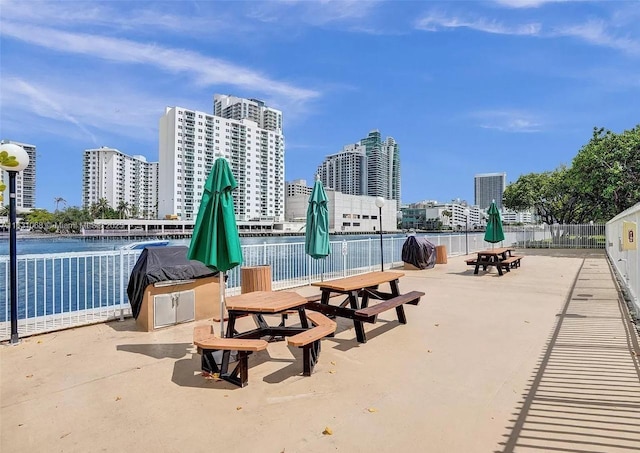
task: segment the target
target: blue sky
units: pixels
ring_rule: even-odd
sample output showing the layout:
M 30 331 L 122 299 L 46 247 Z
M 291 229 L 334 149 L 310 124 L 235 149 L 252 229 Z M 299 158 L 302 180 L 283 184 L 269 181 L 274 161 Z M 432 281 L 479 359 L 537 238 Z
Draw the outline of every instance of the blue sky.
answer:
M 478 2 L 360 1 L 284 1 L 49 2 L 0 0 L 0 137 L 38 146 L 37 206 L 53 210 L 55 197 L 63 197 L 69 205 L 81 205 L 82 150 L 100 146 L 114 147 L 129 155 L 141 154 L 151 161 L 158 159 L 158 120 L 168 105 L 211 112 L 214 93 L 260 98 L 284 113 L 286 180 L 305 178 L 311 183 L 315 170 L 325 157 L 366 136 L 374 128 L 396 139 L 401 149 L 402 201 L 473 199 L 473 178 L 476 173 L 505 172 L 510 183 L 522 174 L 552 170 L 570 161 L 589 139 L 595 126 L 621 132 L 640 123 L 640 1 L 602 2 L 507 0 Z

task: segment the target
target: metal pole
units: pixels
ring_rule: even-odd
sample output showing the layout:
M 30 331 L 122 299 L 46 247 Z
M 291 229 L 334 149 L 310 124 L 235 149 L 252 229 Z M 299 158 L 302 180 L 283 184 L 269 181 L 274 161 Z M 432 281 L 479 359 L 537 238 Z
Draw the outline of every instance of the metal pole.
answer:
M 10 344 L 17 344 L 20 342 L 18 334 L 17 292 L 18 288 L 17 281 L 17 240 L 16 217 L 16 172 L 9 170 L 9 202 L 10 240 L 9 246 L 10 262 L 10 298 L 11 320 L 11 331 Z
M 468 216 L 466 216 L 466 220 L 465 237 L 466 251 L 465 255 L 467 255 L 469 254 L 468 241 Z
M 383 242 L 382 221 L 382 207 L 379 207 L 379 214 L 380 234 L 380 238 L 381 258 L 381 270 L 384 271 L 383 247 Z

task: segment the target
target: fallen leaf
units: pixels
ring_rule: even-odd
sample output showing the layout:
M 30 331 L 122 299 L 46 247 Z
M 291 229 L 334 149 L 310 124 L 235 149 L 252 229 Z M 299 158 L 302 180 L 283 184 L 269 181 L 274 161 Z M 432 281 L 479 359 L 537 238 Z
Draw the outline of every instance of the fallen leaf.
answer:
M 224 398 L 228 397 L 228 394 L 226 394 L 222 396 L 226 397 Z
M 236 409 L 238 411 L 242 409 L 242 407 L 241 406 L 237 406 Z
M 120 395 L 119 397 L 118 395 L 115 399 L 115 401 L 120 401 L 121 399 Z
M 30 375 L 26 375 L 26 378 L 32 378 L 33 376 L 33 374 L 28 374 Z
M 38 344 L 42 343 L 42 340 L 38 340 L 37 343 Z
M 24 425 L 21 423 L 17 425 L 20 427 Z
M 69 433 L 66 433 L 61 436 L 60 435 L 60 439 L 64 438 L 71 434 L 71 432 L 67 432 Z
M 334 370 L 330 370 L 329 372 L 330 374 L 334 374 L 337 372 Z
M 531 323 L 529 321 L 526 320 L 523 322 L 527 323 Z
M 435 327 L 438 327 L 439 325 L 439 323 L 434 324 Z
M 426 351 L 429 353 L 433 352 L 429 349 L 429 350 Z
M 211 373 L 203 371 L 201 374 L 205 379 L 210 380 L 217 381 L 221 381 L 221 379 L 219 375 L 219 373 Z
M 333 433 L 332 429 L 329 427 L 325 427 L 324 432 L 323 430 L 322 434 L 327 435 L 332 435 Z
M 329 362 L 333 365 L 336 365 L 336 362 L 333 361 Z
M 375 408 L 368 408 L 368 411 L 371 413 L 377 412 L 377 409 Z
M 69 356 L 73 356 L 71 355 L 73 354 L 69 353 L 65 355 L 68 357 Z

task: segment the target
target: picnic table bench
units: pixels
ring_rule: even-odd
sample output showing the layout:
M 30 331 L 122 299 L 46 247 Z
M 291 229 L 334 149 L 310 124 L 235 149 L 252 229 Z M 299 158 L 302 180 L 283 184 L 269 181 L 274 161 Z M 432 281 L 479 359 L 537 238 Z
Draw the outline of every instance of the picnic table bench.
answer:
M 406 324 L 406 317 L 404 311 L 404 304 L 417 305 L 424 294 L 423 292 L 415 291 L 402 295 L 399 290 L 399 278 L 405 274 L 397 272 L 371 272 L 365 274 L 333 280 L 314 283 L 312 285 L 320 287 L 321 294 L 307 298 L 308 302 L 306 306 L 309 310 L 317 311 L 331 317 L 342 317 L 353 320 L 357 341 L 361 343 L 366 343 L 366 335 L 364 329 L 363 322 L 373 323 L 377 322 L 377 315 L 395 307 L 398 319 L 401 324 Z M 329 300 L 337 296 L 346 296 L 342 302 L 337 305 L 331 304 Z M 389 282 L 390 292 L 379 291 L 379 285 Z M 382 301 L 370 306 L 369 301 L 376 300 Z
M 522 256 L 516 256 L 511 254 L 515 249 L 511 247 L 506 247 L 504 248 L 499 248 L 477 252 L 477 257 L 466 260 L 467 265 L 471 265 L 475 267 L 474 274 L 478 274 L 480 266 L 485 271 L 491 266 L 496 267 L 500 276 L 503 276 L 503 268 L 507 273 L 512 269 L 520 267 Z

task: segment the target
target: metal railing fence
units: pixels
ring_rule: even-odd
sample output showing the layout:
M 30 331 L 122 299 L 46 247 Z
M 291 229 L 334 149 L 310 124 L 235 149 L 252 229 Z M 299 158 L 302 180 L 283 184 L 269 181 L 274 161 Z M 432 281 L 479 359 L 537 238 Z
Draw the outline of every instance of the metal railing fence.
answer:
M 122 318 L 132 314 L 126 291 L 130 274 L 141 252 L 137 250 L 116 250 L 112 251 L 27 255 L 18 255 L 18 328 L 20 337 L 87 324 Z M 243 245 L 243 266 L 270 265 L 272 273 L 272 289 L 279 290 L 303 286 L 314 282 L 348 276 L 380 269 L 381 249 L 379 237 L 331 241 L 331 254 L 325 259 L 315 260 L 304 253 L 304 241 L 285 243 L 281 242 Z M 554 228 L 528 227 L 505 228 L 505 244 L 520 247 L 604 247 L 604 240 L 595 234 L 604 229 L 602 225 L 572 225 Z M 449 256 L 463 255 L 487 248 L 482 232 L 457 232 L 448 234 L 432 234 L 422 235 L 435 245 L 444 245 Z M 10 338 L 9 256 L 0 256 L 0 342 Z M 390 237 L 383 237 L 384 268 L 389 269 L 403 264 L 402 251 L 406 236 Z M 240 293 L 240 267 L 228 271 L 227 295 Z
M 628 301 L 633 316 L 640 321 L 640 302 L 638 298 L 640 294 L 640 270 L 637 240 L 638 231 L 637 226 L 640 221 L 640 203 L 617 215 L 606 224 L 606 251 L 619 283 Z M 626 244 L 623 240 L 627 236 Z

